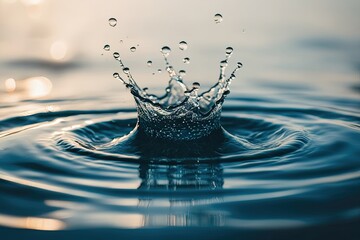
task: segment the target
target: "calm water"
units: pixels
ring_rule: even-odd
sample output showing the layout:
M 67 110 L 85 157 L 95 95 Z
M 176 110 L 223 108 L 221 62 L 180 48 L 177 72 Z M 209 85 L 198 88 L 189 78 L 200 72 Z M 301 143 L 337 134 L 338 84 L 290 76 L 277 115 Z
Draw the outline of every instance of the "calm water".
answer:
M 234 47 L 234 65 L 239 58 L 245 65 L 240 69 L 223 106 L 221 121 L 222 128 L 206 138 L 183 143 L 156 141 L 145 136 L 137 127 L 137 114 L 133 98 L 120 82 L 112 78 L 112 73 L 119 70 L 112 57 L 113 51 L 119 51 L 134 67 L 133 73 L 142 86 L 150 86 L 150 90 L 158 93 L 163 90 L 168 79 L 165 73 L 158 73 L 157 69 L 163 67 L 160 56 L 151 58 L 142 50 L 151 46 L 137 46 L 135 39 L 116 38 L 118 45 L 111 43 L 111 50 L 107 53 L 102 48 L 110 36 L 101 39 L 94 60 L 77 56 L 62 64 L 25 58 L 2 59 L 0 67 L 22 79 L 17 82 L 17 89 L 9 93 L 0 88 L 0 231 L 6 240 L 22 236 L 32 239 L 47 239 L 54 237 L 101 239 L 105 236 L 122 239 L 163 238 L 170 239 L 201 238 L 278 239 L 355 239 L 359 238 L 360 206 L 360 117 L 359 38 L 341 33 L 324 36 L 306 30 L 301 37 L 290 31 L 282 41 L 276 38 L 266 44 L 250 45 L 259 36 L 241 28 L 241 34 L 250 35 L 246 45 L 238 38 L 226 43 Z M 206 62 L 202 50 L 195 50 L 196 43 L 184 51 L 178 49 L 172 60 L 178 68 L 185 66 L 182 58 L 191 57 L 184 81 L 190 84 L 198 80 L 205 89 L 218 79 L 218 63 L 223 57 L 224 43 L 219 44 L 209 41 L 204 44 Z M 224 31 L 230 29 L 225 24 L 231 17 L 229 9 L 223 16 Z M 98 29 L 109 28 L 108 13 Z M 49 77 L 32 79 L 28 77 L 40 75 Z M 173 42 L 173 50 L 177 47 L 180 38 Z M 201 37 L 189 37 L 185 39 L 190 42 Z M 7 81 L 7 89 L 11 91 L 12 81 Z M 212 17 L 217 11 L 208 15 L 214 26 Z M 137 47 L 136 51 L 129 50 L 133 45 Z M 151 66 L 147 66 L 147 60 L 152 60 Z M 122 23 L 118 20 L 114 30 Z M 1 73 L 5 80 L 9 75 Z

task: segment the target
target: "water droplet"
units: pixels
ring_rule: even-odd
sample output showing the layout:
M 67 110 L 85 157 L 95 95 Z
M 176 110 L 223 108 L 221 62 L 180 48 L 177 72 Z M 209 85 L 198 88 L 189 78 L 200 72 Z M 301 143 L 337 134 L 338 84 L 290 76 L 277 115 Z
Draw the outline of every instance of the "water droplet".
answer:
M 123 71 L 125 74 L 129 74 L 130 73 L 130 69 L 128 67 L 124 67 L 123 70 Z
M 174 72 L 174 68 L 172 66 L 168 66 L 167 65 L 166 70 L 170 73 Z
M 114 52 L 113 55 L 113 56 L 115 59 L 119 59 L 120 55 L 118 52 Z
M 114 18 L 110 18 L 109 20 L 109 24 L 111 27 L 115 27 L 117 24 L 117 20 Z
M 155 75 L 155 72 L 153 72 L 152 75 Z
M 215 23 L 217 23 L 217 24 L 223 21 L 223 18 L 221 14 L 215 14 L 214 19 Z
M 199 89 L 200 87 L 200 83 L 198 82 L 194 82 L 193 85 L 194 90 L 195 89 Z
M 180 42 L 179 43 L 179 49 L 181 50 L 185 50 L 189 47 L 188 46 L 187 42 L 183 41 L 182 41 Z
M 119 78 L 120 77 L 119 73 L 115 72 L 113 75 L 114 78 Z
M 228 62 L 225 60 L 223 61 L 221 61 L 220 64 L 221 67 L 224 68 L 228 66 Z
M 103 46 L 105 47 L 103 48 L 105 51 L 109 51 L 110 49 L 110 45 L 107 44 Z
M 161 53 L 166 57 L 170 54 L 171 50 L 168 46 L 164 46 L 163 48 L 162 46 Z
M 162 70 L 160 69 L 158 69 L 158 73 L 162 73 Z
M 179 73 L 180 76 L 183 77 L 186 75 L 186 71 L 184 70 L 180 70 Z
M 232 54 L 233 50 L 233 48 L 231 47 L 227 47 L 225 53 L 226 51 L 226 55 L 228 55 Z
M 131 47 L 130 50 L 131 52 L 135 52 L 136 51 L 136 47 Z
M 150 67 L 152 66 L 152 61 L 148 60 L 150 61 L 147 61 L 147 66 Z
M 243 67 L 243 65 L 240 61 L 239 63 L 238 61 L 237 66 L 239 68 Z
M 189 64 L 190 62 L 190 58 L 186 57 L 183 59 L 183 61 L 185 64 Z

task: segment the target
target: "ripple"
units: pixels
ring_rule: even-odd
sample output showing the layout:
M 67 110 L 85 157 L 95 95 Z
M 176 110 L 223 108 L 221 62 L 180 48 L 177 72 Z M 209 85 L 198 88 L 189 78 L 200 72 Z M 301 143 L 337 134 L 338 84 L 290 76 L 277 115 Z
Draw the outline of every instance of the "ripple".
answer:
M 173 142 L 177 146 L 172 146 L 167 142 L 159 140 L 154 141 L 146 137 L 137 126 L 133 129 L 137 119 L 131 119 L 113 120 L 106 122 L 100 122 L 72 130 L 66 131 L 56 137 L 57 144 L 61 150 L 70 151 L 77 154 L 84 154 L 95 158 L 117 160 L 123 161 L 128 160 L 133 162 L 135 158 L 140 162 L 149 161 L 153 163 L 172 164 L 176 162 L 210 162 L 241 161 L 245 160 L 278 157 L 298 150 L 305 146 L 308 141 L 307 133 L 299 127 L 284 123 L 277 123 L 260 119 L 232 116 L 222 118 L 223 129 L 203 139 L 185 142 Z
M 24 228 L 20 223 L 29 216 L 36 220 L 61 223 L 61 228 L 70 229 L 91 228 L 101 222 L 105 227 L 130 228 L 177 226 L 226 226 L 231 228 L 270 229 L 312 226 L 344 220 L 354 221 L 358 217 L 357 213 L 359 194 L 355 186 L 360 184 L 360 167 L 356 157 L 359 153 L 357 141 L 359 137 L 359 119 L 356 112 L 337 109 L 291 106 L 279 101 L 239 98 L 224 107 L 221 130 L 206 138 L 187 143 L 156 141 L 146 138 L 137 127 L 136 113 L 134 109 L 115 108 L 107 110 L 67 110 L 52 112 L 39 112 L 22 116 L 11 116 L 0 120 L 0 156 L 2 163 L 0 174 L 1 204 L 4 208 L 0 225 L 4 226 L 7 219 L 13 221 L 11 227 Z M 244 107 L 255 102 L 264 107 Z

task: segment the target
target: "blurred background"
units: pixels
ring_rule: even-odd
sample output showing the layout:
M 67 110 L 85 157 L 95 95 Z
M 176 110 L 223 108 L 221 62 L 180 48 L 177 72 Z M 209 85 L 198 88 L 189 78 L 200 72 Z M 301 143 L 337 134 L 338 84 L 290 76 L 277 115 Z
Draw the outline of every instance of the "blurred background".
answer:
M 356 0 L 339 1 L 331 0 L 320 0 L 288 1 L 282 0 L 262 1 L 238 0 L 218 1 L 178 1 L 152 0 L 148 1 L 132 0 L 113 1 L 85 0 L 74 1 L 36 0 L 0 0 L 0 103 L 18 102 L 23 100 L 36 99 L 90 97 L 116 95 L 125 101 L 130 97 L 123 85 L 112 77 L 113 72 L 121 70 L 112 56 L 113 51 L 118 51 L 126 65 L 129 66 L 135 78 L 143 87 L 147 86 L 155 92 L 164 88 L 168 79 L 166 72 L 159 73 L 158 69 L 164 70 L 164 62 L 159 50 L 163 46 L 168 45 L 172 50 L 169 60 L 177 70 L 184 69 L 187 73 L 185 80 L 190 83 L 198 80 L 204 87 L 215 83 L 218 77 L 219 61 L 224 58 L 226 46 L 234 47 L 233 57 L 228 72 L 241 60 L 245 67 L 240 71 L 233 90 L 247 94 L 264 94 L 267 88 L 284 95 L 290 92 L 301 92 L 312 96 L 323 95 L 358 97 L 360 64 L 360 2 Z M 184 51 L 179 50 L 178 43 L 183 40 L 188 43 L 188 49 Z M 217 25 L 214 21 L 215 13 L 222 13 L 223 21 Z M 114 28 L 108 24 L 111 17 L 117 18 L 117 24 Z M 183 64 L 183 57 L 190 57 L 190 64 Z M 110 44 L 110 52 L 103 49 L 105 44 Z M 146 63 L 149 59 L 154 63 L 150 68 Z M 130 51 L 130 47 L 137 47 L 135 52 Z

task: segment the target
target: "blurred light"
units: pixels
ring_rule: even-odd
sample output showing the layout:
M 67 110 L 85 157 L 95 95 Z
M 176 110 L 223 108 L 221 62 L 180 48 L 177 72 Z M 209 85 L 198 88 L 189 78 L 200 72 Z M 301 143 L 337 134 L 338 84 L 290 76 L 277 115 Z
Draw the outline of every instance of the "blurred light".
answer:
M 11 92 L 15 91 L 16 87 L 16 83 L 15 79 L 11 78 L 10 78 L 6 80 L 5 81 L 5 88 L 7 92 Z
M 3 226 L 17 228 L 21 228 L 37 230 L 42 230 L 49 231 L 60 230 L 65 228 L 65 224 L 61 221 L 54 219 L 47 218 L 29 217 L 18 217 L 7 215 L 0 214 L 0 225 Z
M 47 95 L 51 92 L 52 88 L 52 84 L 51 82 L 48 78 L 44 77 L 34 77 L 26 79 L 26 88 L 28 91 L 29 97 L 34 98 L 42 97 Z
M 53 43 L 52 44 L 50 48 L 50 53 L 51 57 L 55 60 L 60 60 L 64 59 L 67 53 L 68 48 L 66 44 L 62 41 L 57 41 Z

